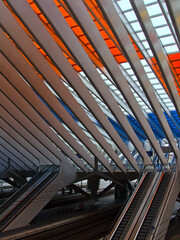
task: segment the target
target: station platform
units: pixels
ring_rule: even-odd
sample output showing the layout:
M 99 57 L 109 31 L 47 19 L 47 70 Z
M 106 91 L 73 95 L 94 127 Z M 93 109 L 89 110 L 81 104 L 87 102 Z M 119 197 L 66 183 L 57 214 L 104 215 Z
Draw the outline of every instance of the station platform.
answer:
M 80 194 L 67 195 L 68 194 L 60 197 L 59 200 L 59 206 L 57 207 L 58 198 L 55 199 L 54 203 L 56 207 L 53 207 L 53 203 L 54 202 L 50 203 L 51 208 L 44 208 L 33 220 L 29 225 L 29 226 L 18 229 L 13 230 L 6 232 L 0 234 L 0 240 L 10 240 L 19 239 L 25 237 L 29 235 L 36 234 L 42 231 L 45 231 L 50 229 L 55 228 L 70 221 L 76 220 L 84 215 L 100 210 L 105 209 L 117 207 L 121 206 L 123 202 L 119 200 L 115 199 L 113 194 L 103 197 L 97 200 L 89 199 L 82 198 Z
M 87 214 L 92 213 L 99 210 L 117 207 L 120 209 L 123 204 L 123 201 L 118 199 L 114 199 L 114 194 L 112 193 L 101 198 L 96 200 L 91 199 L 87 199 L 80 194 L 66 194 L 62 195 L 61 192 L 58 197 L 58 195 L 39 213 L 27 227 L 21 228 L 6 232 L 0 234 L 0 240 L 11 240 L 20 239 L 29 236 L 33 234 L 37 234 L 40 232 L 52 229 L 69 222 L 75 220 L 79 219 Z M 180 240 L 180 218 L 176 217 L 174 219 L 170 224 L 165 240 Z

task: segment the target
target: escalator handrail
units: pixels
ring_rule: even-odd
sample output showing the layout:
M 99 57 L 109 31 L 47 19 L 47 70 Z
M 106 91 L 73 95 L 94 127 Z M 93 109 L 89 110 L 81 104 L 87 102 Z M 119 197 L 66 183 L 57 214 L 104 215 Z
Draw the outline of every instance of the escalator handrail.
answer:
M 0 206 L 0 213 L 2 214 L 12 202 L 15 202 L 21 195 L 25 193 L 25 190 L 28 191 L 28 186 L 29 188 L 32 184 L 36 184 L 34 183 L 41 180 L 39 179 L 42 178 L 49 170 L 49 172 L 54 171 L 58 171 L 59 169 L 59 165 L 43 165 L 40 170 L 39 168 L 37 169 L 41 171 L 36 172 L 36 174 L 27 182 L 17 191 L 8 199 Z
M 170 170 L 173 174 L 175 172 L 177 168 L 176 167 L 176 163 L 172 165 L 170 169 Z
M 23 199 L 22 198 L 20 202 L 18 202 L 18 203 L 14 208 L 10 210 L 8 214 L 7 213 L 5 217 L 4 215 L 4 217 L 0 222 L 0 223 L 7 217 L 8 217 L 9 213 L 10 215 L 11 213 L 14 209 L 18 207 L 18 205 L 22 203 L 22 201 L 23 201 L 35 191 L 39 188 L 39 187 L 43 182 L 43 187 L 39 189 L 41 190 L 34 194 L 36 195 L 34 196 L 33 197 L 30 202 L 34 199 L 34 197 L 41 192 L 47 185 L 48 184 L 56 177 L 58 173 L 57 169 L 54 168 L 53 171 L 45 172 L 49 174 L 43 179 L 43 181 L 39 182 L 39 184 L 24 196 Z M 6 223 L 5 224 L 0 230 L 2 231 L 6 226 L 10 224 L 15 217 L 16 216 L 19 214 L 19 211 Z M 26 202 L 24 206 L 21 208 L 21 212 L 24 209 L 27 204 L 29 204 L 29 202 L 30 201 Z M 50 176 L 52 175 L 52 178 L 48 179 L 49 175 Z M 55 173 L 53 176 L 52 174 L 54 173 L 55 171 Z M 44 181 L 47 181 L 45 183 L 44 185 Z
M 137 204 L 137 206 L 133 211 L 130 218 L 129 218 L 125 228 L 124 229 L 121 235 L 121 238 L 124 239 L 129 239 L 138 220 L 143 208 L 143 205 L 144 207 L 146 203 L 148 198 L 151 193 L 154 186 L 157 181 L 157 179 L 161 173 L 160 174 L 156 172 L 156 173 L 151 175 L 151 179 L 150 177 L 148 184 L 149 183 L 145 188 L 143 193 L 140 197 L 138 201 L 139 205 L 139 207 Z
M 145 214 L 144 215 L 143 219 L 139 228 L 139 230 L 140 230 L 143 223 L 147 215 L 152 203 L 157 192 L 159 188 L 161 182 L 164 176 L 164 172 L 163 172 L 160 179 L 158 184 L 151 199 L 150 203 L 147 209 Z
M 138 213 L 140 207 L 139 207 L 135 209 L 134 210 L 132 213 L 131 217 L 129 218 L 125 228 L 122 233 L 121 236 L 122 240 L 124 235 L 124 238 L 127 234 L 129 230 L 129 227 L 127 232 L 127 227 L 130 225 L 131 226 L 137 214 L 137 211 Z M 152 191 L 149 188 L 149 186 L 152 184 L 150 184 L 146 186 L 144 190 L 144 194 L 141 195 L 138 201 L 138 203 L 142 204 L 143 201 L 145 196 L 149 196 L 149 193 L 147 192 Z M 156 175 L 152 175 L 151 176 L 150 180 L 149 178 L 149 183 L 151 179 L 151 183 L 152 182 L 156 179 L 155 178 L 154 176 Z M 153 180 L 152 177 L 152 176 L 153 176 Z
M 147 172 L 143 174 L 138 185 L 136 187 L 133 194 L 131 196 L 129 200 L 125 206 L 121 214 L 115 224 L 112 230 L 107 239 L 107 240 L 111 240 L 117 229 L 119 225 L 124 217 L 132 202 L 137 193 L 141 186 L 141 185 L 143 182 L 147 174 Z
M 48 169 L 52 166 L 50 165 L 44 165 L 40 167 L 42 168 L 41 170 L 38 166 L 36 169 L 36 172 L 34 176 L 20 188 L 12 195 L 11 196 L 11 197 L 7 199 L 4 203 L 0 205 L 0 212 L 0 214 L 2 210 L 1 209 L 3 209 L 5 205 L 8 205 L 6 204 L 10 203 L 16 199 L 16 196 L 19 197 L 19 193 L 22 191 L 32 183 L 32 181 L 36 180 L 36 179 L 38 176 L 39 175 L 43 172 L 48 171 Z
M 19 189 L 9 198 L 0 206 L 0 213 L 1 215 L 4 210 L 2 209 L 4 209 L 6 205 L 8 205 L 12 202 L 19 197 L 19 195 L 21 192 L 22 191 L 29 186 L 32 182 L 33 181 L 35 180 L 40 173 L 41 172 L 37 172 L 34 176 Z
M 150 208 L 157 193 L 159 188 L 164 176 L 165 172 L 163 172 L 160 179 L 155 191 L 151 199 L 150 204 L 149 204 L 145 214 L 144 213 L 143 218 L 140 225 L 136 235 L 136 238 L 141 230 L 141 228 L 145 220 Z M 149 229 L 153 227 L 153 226 L 152 222 L 149 228 Z
M 121 239 L 129 239 L 134 240 L 136 235 L 135 232 L 137 228 L 137 223 L 139 222 L 140 224 L 139 220 L 142 214 L 142 212 L 144 208 L 147 204 L 148 199 L 151 194 L 153 189 L 155 185 L 156 187 L 157 180 L 159 183 L 159 179 L 161 175 L 161 173 L 156 172 L 156 174 L 152 174 L 153 178 L 152 177 L 150 178 L 148 183 L 149 183 L 146 187 L 146 191 L 145 189 L 144 194 L 142 194 L 138 202 L 139 203 L 140 203 L 137 209 L 135 207 L 135 209 L 129 220 L 127 224 L 126 223 L 126 228 L 124 229 L 122 234 L 121 235 Z M 134 214 L 134 217 L 131 217 L 133 216 Z M 133 238 L 132 236 L 133 234 Z
M 112 229 L 113 229 L 115 228 L 111 226 L 115 226 L 119 218 L 119 217 L 122 213 L 122 209 L 124 209 L 126 207 L 127 203 L 129 200 L 129 198 L 127 202 L 127 199 L 126 199 L 121 206 L 118 212 L 113 220 L 113 221 L 107 232 L 108 232 L 108 233 L 112 231 Z M 141 173 L 138 177 L 136 182 L 140 183 L 138 182 L 140 182 L 143 175 Z M 134 188 L 132 193 L 131 194 L 133 195 L 136 188 L 137 188 L 138 184 L 137 184 L 135 188 Z M 107 240 L 107 239 L 105 236 L 103 240 Z
M 25 185 L 29 183 L 29 181 L 27 182 L 20 187 L 13 195 L 10 194 L 10 195 L 9 194 L 5 196 L 7 197 L 6 198 L 9 196 L 12 197 L 10 196 L 12 196 L 16 194 L 21 188 L 25 187 Z M 34 173 L 35 172 L 34 176 L 30 179 L 31 182 L 32 178 L 34 178 L 36 173 L 37 175 L 38 172 L 38 168 L 40 168 L 36 166 L 36 169 L 33 169 Z M 10 199 L 8 198 L 2 205 L 7 201 Z M 23 167 L 22 170 L 24 170 Z M 1 204 L 0 207 L 1 209 Z M 8 170 L 7 168 L 6 170 Z M 31 169 L 32 169 L 32 168 L 31 167 Z
M 6 207 L 2 210 L 1 215 L 0 224 L 10 213 L 10 212 L 18 206 L 22 200 L 32 192 L 34 188 L 33 187 L 36 182 L 37 181 L 39 181 L 39 178 L 38 177 L 35 181 L 35 182 L 31 182 L 32 184 L 29 183 L 27 190 L 25 187 L 24 192 L 22 188 L 22 193 L 20 193 L 20 195 L 15 196 L 15 198 L 10 200 L 12 201 L 11 202 L 7 202 L 10 204 L 13 200 L 13 205 L 7 205 L 7 207 L 5 206 Z M 46 177 L 47 172 L 46 172 L 42 175 L 40 175 L 41 180 L 43 178 L 41 177 Z M 41 183 L 39 182 L 39 184 L 37 186 Z M 49 173 L 48 174 L 49 176 Z
M 170 221 L 170 218 L 166 219 L 165 221 L 160 224 L 159 223 L 161 217 L 163 212 L 164 212 L 165 206 L 168 201 L 167 200 L 168 196 L 172 195 L 168 193 L 173 189 L 173 185 L 175 181 L 175 174 L 172 172 L 170 176 L 168 177 L 171 178 L 171 181 L 168 180 L 168 184 L 164 197 L 163 195 L 162 204 L 161 206 L 156 214 L 156 218 L 151 225 L 153 225 L 155 228 L 153 234 L 154 237 L 159 226 L 163 224 L 168 221 Z M 154 239 L 153 236 L 152 239 Z

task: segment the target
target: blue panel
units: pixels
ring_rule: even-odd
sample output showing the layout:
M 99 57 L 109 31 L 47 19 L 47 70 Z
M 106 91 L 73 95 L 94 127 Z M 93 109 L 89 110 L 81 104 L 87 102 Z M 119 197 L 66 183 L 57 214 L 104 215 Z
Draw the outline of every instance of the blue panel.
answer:
M 154 113 L 149 113 L 148 116 L 149 123 L 157 139 L 160 140 L 164 138 L 165 136 L 157 118 Z M 167 120 L 174 136 L 176 138 L 180 138 L 180 120 L 176 111 L 172 111 L 171 114 L 174 119 L 176 123 L 176 126 L 174 123 L 169 117 L 166 113 L 164 113 Z M 136 118 L 135 120 L 132 116 L 127 116 L 127 118 L 132 127 L 136 133 L 141 142 L 147 139 L 146 135 L 141 127 L 141 125 L 137 122 Z M 121 137 L 124 142 L 127 142 L 129 139 L 127 135 L 124 131 L 122 127 L 116 122 L 108 117 L 109 120 L 118 133 Z M 63 101 L 58 98 L 57 98 L 59 101 L 63 106 L 69 113 L 76 122 L 78 122 L 78 119 L 66 105 Z M 62 121 L 49 107 L 45 102 L 41 99 L 44 103 L 58 119 L 59 120 L 62 122 Z M 103 127 L 97 121 L 94 117 L 94 124 L 98 125 L 99 127 Z M 176 127 L 179 126 L 179 128 Z

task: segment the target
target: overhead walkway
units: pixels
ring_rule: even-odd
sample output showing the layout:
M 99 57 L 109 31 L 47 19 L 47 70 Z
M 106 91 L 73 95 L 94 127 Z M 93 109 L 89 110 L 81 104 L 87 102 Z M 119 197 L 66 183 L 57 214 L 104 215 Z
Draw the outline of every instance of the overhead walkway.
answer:
M 126 239 L 131 240 L 138 239 L 136 240 L 153 239 L 159 239 L 154 237 L 154 235 L 158 235 L 158 228 L 161 224 L 165 220 L 161 220 L 161 223 L 159 221 L 161 215 L 163 211 L 166 211 L 165 203 L 167 200 L 169 192 L 172 187 L 172 184 L 174 184 L 175 173 L 171 171 L 166 172 L 151 172 L 143 174 L 143 175 L 139 183 L 134 192 L 123 211 L 116 222 L 114 227 L 107 239 L 110 240 L 121 240 Z

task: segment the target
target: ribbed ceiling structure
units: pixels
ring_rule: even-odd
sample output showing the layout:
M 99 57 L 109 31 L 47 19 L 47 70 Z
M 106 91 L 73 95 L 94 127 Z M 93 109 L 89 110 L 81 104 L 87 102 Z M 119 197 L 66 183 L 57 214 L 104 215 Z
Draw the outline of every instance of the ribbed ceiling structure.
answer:
M 0 135 L 0 162 L 4 169 L 11 163 L 11 168 L 29 170 L 45 164 L 59 164 L 64 161 L 72 165 L 79 171 L 89 172 L 96 168 L 112 173 L 116 171 L 121 171 L 125 173 L 130 170 L 138 172 L 147 165 L 152 165 L 173 163 L 179 153 L 180 123 L 180 87 L 180 24 L 179 20 L 180 6 L 177 0 L 78 0 L 5 0 L 0 0 Z

